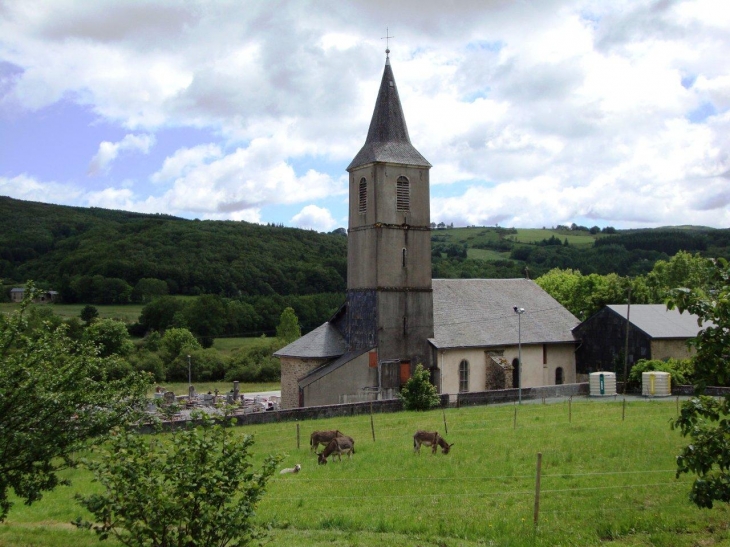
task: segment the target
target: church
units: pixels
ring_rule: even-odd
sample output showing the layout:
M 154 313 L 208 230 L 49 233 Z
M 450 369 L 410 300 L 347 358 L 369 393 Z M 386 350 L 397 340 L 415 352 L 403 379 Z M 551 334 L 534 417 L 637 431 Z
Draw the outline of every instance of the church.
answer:
M 572 330 L 580 322 L 530 279 L 431 279 L 430 164 L 411 143 L 387 49 L 385 67 L 365 143 L 347 168 L 349 175 L 348 261 L 346 302 L 329 321 L 273 354 L 281 360 L 281 407 L 292 408 L 394 398 L 419 363 L 428 370 L 440 394 L 451 394 L 517 387 L 531 387 L 575 382 L 575 343 Z

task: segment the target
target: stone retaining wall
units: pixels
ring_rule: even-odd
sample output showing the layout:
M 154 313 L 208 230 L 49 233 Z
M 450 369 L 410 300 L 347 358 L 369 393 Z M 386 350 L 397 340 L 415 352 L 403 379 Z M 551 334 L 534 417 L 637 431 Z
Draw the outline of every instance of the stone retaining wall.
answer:
M 403 411 L 402 401 L 395 399 L 387 400 L 309 407 L 235 415 L 231 416 L 239 426 L 282 422 L 297 422 L 347 416 L 363 415 L 372 413 L 390 413 Z M 456 402 L 450 406 L 474 406 L 513 402 L 519 400 L 519 389 L 506 389 L 490 391 L 465 393 L 458 394 Z M 589 383 L 577 383 L 541 387 L 523 388 L 521 394 L 522 400 L 534 400 L 538 399 L 589 395 Z M 672 391 L 673 396 L 693 396 L 694 386 L 676 386 Z M 714 396 L 723 396 L 730 393 L 730 388 L 720 387 L 709 387 L 704 394 Z M 189 420 L 163 424 L 163 429 L 184 427 L 192 422 Z M 440 408 L 450 407 L 448 393 L 440 396 Z M 139 428 L 143 432 L 152 432 L 154 427 L 145 425 Z M 622 383 L 617 383 L 617 391 L 620 395 L 623 386 Z

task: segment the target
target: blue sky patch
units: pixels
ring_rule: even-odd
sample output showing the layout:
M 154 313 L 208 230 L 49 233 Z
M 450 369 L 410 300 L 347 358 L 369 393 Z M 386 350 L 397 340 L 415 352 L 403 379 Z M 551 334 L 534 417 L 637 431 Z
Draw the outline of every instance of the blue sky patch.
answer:
M 479 40 L 470 42 L 466 46 L 466 50 L 471 52 L 476 51 L 482 51 L 499 52 L 504 46 L 503 41 L 490 41 Z
M 716 115 L 718 112 L 717 110 L 711 102 L 703 102 L 699 107 L 688 114 L 687 117 L 691 123 L 702 123 L 709 117 Z

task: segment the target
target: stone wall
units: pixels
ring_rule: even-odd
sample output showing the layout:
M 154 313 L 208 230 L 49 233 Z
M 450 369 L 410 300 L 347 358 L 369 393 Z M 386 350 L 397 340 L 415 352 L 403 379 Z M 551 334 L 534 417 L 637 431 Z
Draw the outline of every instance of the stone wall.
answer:
M 576 396 L 589 394 L 589 383 L 581 383 L 579 384 L 568 384 L 526 388 L 521 389 L 521 396 L 523 400 L 529 400 L 547 398 Z M 457 406 L 472 406 L 511 402 L 519 400 L 519 389 L 509 389 L 479 392 L 463 393 L 458 394 L 456 402 Z
M 281 357 L 281 400 L 280 404 L 282 409 L 295 408 L 299 406 L 299 390 L 298 379 L 304 376 L 309 372 L 324 363 L 325 359 L 306 359 L 291 357 Z
M 261 412 L 232 416 L 238 426 L 283 422 L 298 422 L 347 416 L 363 415 L 372 413 L 391 413 L 403 411 L 401 400 L 396 399 L 378 401 L 297 408 L 274 411 Z M 543 397 L 550 398 L 589 395 L 589 383 L 578 383 L 522 389 L 522 400 L 537 400 Z M 510 403 L 518 400 L 518 388 L 492 391 L 464 393 L 458 395 L 456 406 L 476 406 L 501 403 Z M 714 396 L 723 396 L 730 393 L 730 388 L 720 387 L 709 387 L 704 394 Z M 693 395 L 693 386 L 676 386 L 672 391 L 672 395 L 687 396 Z M 185 421 L 178 421 L 173 424 L 163 424 L 163 429 L 186 427 L 189 422 Z M 449 407 L 449 394 L 439 395 L 441 408 Z M 151 426 L 145 425 L 138 429 L 144 433 L 151 433 L 157 430 Z M 623 383 L 617 382 L 617 393 L 622 393 Z

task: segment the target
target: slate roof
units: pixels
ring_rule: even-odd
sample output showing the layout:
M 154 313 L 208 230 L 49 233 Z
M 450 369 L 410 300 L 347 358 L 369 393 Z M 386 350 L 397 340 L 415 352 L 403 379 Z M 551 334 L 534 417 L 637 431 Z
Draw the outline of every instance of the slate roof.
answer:
M 368 163 L 379 162 L 398 163 L 417 166 L 431 167 L 431 165 L 411 144 L 403 112 L 389 59 L 387 59 L 378 95 L 365 144 L 358 153 L 347 168 L 348 171 Z
M 514 306 L 526 309 L 520 318 L 519 337 L 522 344 L 562 343 L 575 342 L 572 330 L 580 321 L 532 280 L 520 279 L 433 279 L 434 337 L 429 340 L 436 348 L 487 347 L 514 345 L 518 344 L 518 315 L 513 311 Z
M 683 339 L 695 337 L 701 329 L 714 323 L 706 322 L 701 326 L 697 325 L 698 316 L 686 312 L 680 313 L 678 309 L 668 310 L 664 304 L 646 304 L 642 305 L 631 305 L 629 313 L 630 323 L 638 328 L 654 339 Z M 607 308 L 625 319 L 627 312 L 627 305 L 608 305 Z
M 331 323 L 327 322 L 300 338 L 274 353 L 275 357 L 325 358 L 334 358 L 343 355 L 347 350 L 347 345 L 345 340 Z

